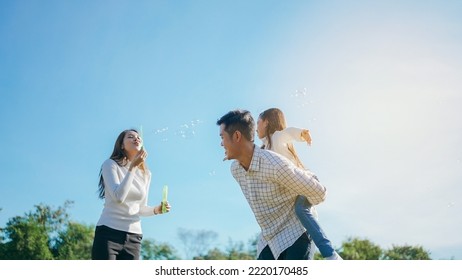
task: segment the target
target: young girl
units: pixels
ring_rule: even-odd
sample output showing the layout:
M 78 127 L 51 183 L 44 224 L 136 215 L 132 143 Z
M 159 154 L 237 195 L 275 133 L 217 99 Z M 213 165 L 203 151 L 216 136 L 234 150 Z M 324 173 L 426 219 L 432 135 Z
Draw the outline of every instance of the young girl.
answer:
M 142 145 L 142 140 L 136 130 L 124 130 L 118 137 L 115 143 L 112 155 L 103 164 L 100 172 L 99 197 L 105 200 L 104 207 L 96 227 L 92 251 L 92 259 L 118 260 L 123 259 L 140 259 L 142 233 L 140 217 L 162 214 L 162 204 L 154 207 L 147 206 L 147 200 L 151 178 L 151 173 L 145 165 L 147 154 Z M 167 202 L 166 206 L 167 212 L 171 209 Z
M 298 167 L 305 169 L 296 152 L 292 143 L 294 141 L 305 141 L 311 146 L 311 137 L 308 130 L 291 127 L 287 128 L 284 115 L 282 111 L 276 108 L 272 108 L 260 113 L 257 124 L 257 131 L 258 137 L 262 140 L 263 144 L 262 148 L 270 150 L 280 154 L 284 156 L 290 160 Z M 298 196 L 295 203 L 295 211 L 300 221 L 304 226 L 325 259 L 332 260 L 340 260 L 342 259 L 334 249 L 332 245 L 321 228 L 313 214 L 312 206 L 306 197 L 302 196 Z

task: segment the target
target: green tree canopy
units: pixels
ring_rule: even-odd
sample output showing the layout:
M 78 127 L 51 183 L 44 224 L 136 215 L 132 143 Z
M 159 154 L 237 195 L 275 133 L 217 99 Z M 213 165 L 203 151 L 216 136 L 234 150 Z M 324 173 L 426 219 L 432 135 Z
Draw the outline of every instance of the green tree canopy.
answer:
M 8 241 L 2 244 L 1 259 L 20 260 L 45 260 L 54 259 L 49 246 L 50 241 L 44 224 L 38 223 L 34 218 L 29 216 L 30 217 L 17 217 L 11 218 L 7 224 L 5 229 L 2 230 L 4 234 L 4 240 Z
M 16 216 L 9 219 L 5 227 L 0 229 L 0 259 L 17 260 L 47 260 L 51 259 L 72 260 L 90 259 L 94 233 L 94 226 L 77 223 L 70 220 L 67 210 L 74 202 L 66 201 L 64 205 L 55 209 L 43 204 L 36 205 L 32 211 L 26 213 L 22 216 Z M 257 236 L 251 239 L 246 247 L 243 242 L 234 242 L 230 240 L 226 250 L 218 249 L 216 242 L 218 233 L 208 230 L 193 231 L 180 228 L 178 235 L 184 245 L 189 258 L 199 260 L 237 260 L 256 259 L 256 252 Z M 348 238 L 337 251 L 344 260 L 430 260 L 430 253 L 421 246 L 404 245 L 404 246 L 393 245 L 391 249 L 385 250 L 367 239 L 353 238 Z M 180 258 L 175 248 L 167 243 L 161 243 L 151 239 L 145 239 L 142 243 L 141 258 L 147 260 L 175 260 Z M 324 259 L 318 252 L 314 259 Z
M 407 245 L 401 246 L 393 245 L 391 249 L 385 251 L 383 259 L 388 260 L 430 260 L 430 253 L 427 251 L 421 246 L 411 246 Z
M 73 222 L 69 222 L 65 230 L 61 231 L 58 235 L 55 243 L 53 247 L 53 251 L 55 258 L 63 260 L 87 260 L 91 259 L 91 250 L 94 237 L 94 226 L 90 226 Z
M 257 256 L 256 255 L 256 238 L 250 240 L 248 248 L 244 248 L 246 247 L 243 242 L 234 242 L 231 240 L 229 240 L 229 244 L 227 248 L 223 251 L 217 248 L 210 249 L 206 254 L 202 254 L 194 257 L 193 259 L 198 260 L 255 260 Z
M 152 239 L 143 239 L 142 243 L 142 247 L 141 256 L 143 260 L 176 260 L 180 259 L 177 252 L 175 248 L 166 243 L 159 243 Z
M 340 250 L 339 255 L 345 260 L 379 260 L 381 257 L 383 252 L 381 248 L 377 245 L 370 241 L 366 239 L 352 238 L 348 238 L 347 242 L 343 242 Z
M 0 259 L 21 260 L 32 260 L 39 259 L 43 260 L 52 259 L 90 259 L 89 247 L 91 248 L 93 237 L 93 227 L 70 222 L 67 210 L 74 203 L 71 201 L 66 201 L 63 206 L 53 209 L 52 207 L 42 204 L 34 206 L 34 210 L 27 213 L 23 216 L 17 216 L 9 219 L 5 228 L 1 229 Z

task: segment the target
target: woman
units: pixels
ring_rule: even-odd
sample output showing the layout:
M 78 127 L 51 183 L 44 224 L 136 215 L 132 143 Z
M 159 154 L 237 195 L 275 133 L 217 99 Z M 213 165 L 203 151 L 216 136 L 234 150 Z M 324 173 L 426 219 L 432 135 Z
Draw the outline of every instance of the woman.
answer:
M 105 200 L 104 207 L 96 228 L 92 251 L 92 259 L 99 259 L 112 260 L 127 259 L 136 260 L 140 259 L 142 233 L 140 217 L 162 214 L 162 204 L 154 207 L 147 206 L 147 200 L 151 178 L 151 173 L 145 163 L 147 153 L 142 145 L 142 140 L 135 129 L 122 131 L 116 140 L 111 157 L 103 163 L 100 173 L 99 190 L 99 197 Z M 167 202 L 166 206 L 167 212 L 171 209 Z
M 270 150 L 280 154 L 284 156 L 290 160 L 298 167 L 305 169 L 296 152 L 292 143 L 294 141 L 305 141 L 311 146 L 311 137 L 308 130 L 291 127 L 287 128 L 284 115 L 280 109 L 274 108 L 270 108 L 259 115 L 257 126 L 257 131 L 258 137 L 262 140 L 263 144 L 262 148 Z M 335 250 L 318 223 L 312 212 L 312 206 L 306 197 L 302 196 L 298 196 L 295 203 L 295 211 L 300 221 L 306 229 L 309 234 L 320 251 L 321 255 L 325 258 L 331 260 L 338 260 L 342 259 Z

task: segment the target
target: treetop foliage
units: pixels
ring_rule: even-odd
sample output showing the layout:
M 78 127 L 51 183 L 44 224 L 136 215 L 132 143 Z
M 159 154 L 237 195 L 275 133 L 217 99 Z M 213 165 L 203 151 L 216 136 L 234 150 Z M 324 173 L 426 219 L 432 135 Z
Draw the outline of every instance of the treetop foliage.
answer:
M 94 235 L 94 225 L 86 225 L 72 221 L 67 210 L 73 205 L 73 201 L 65 201 L 63 205 L 55 208 L 43 204 L 35 205 L 33 210 L 26 213 L 22 216 L 16 216 L 9 219 L 5 227 L 0 229 L 0 259 L 19 260 L 87 260 L 91 258 L 91 251 Z M 256 259 L 256 250 L 257 236 L 253 236 L 246 246 L 243 242 L 234 242 L 230 240 L 226 249 L 220 249 L 217 242 L 218 233 L 208 230 L 201 230 L 197 231 L 179 228 L 178 235 L 184 246 L 186 258 L 198 260 L 245 260 Z M 405 246 L 394 245 L 389 249 L 383 249 L 368 239 L 350 238 L 341 244 L 340 248 L 336 248 L 341 257 L 346 260 L 430 260 L 430 253 L 421 246 L 403 245 Z M 177 250 L 171 245 L 148 238 L 142 241 L 142 247 L 141 258 L 148 260 L 177 260 L 181 258 Z M 323 259 L 318 252 L 314 259 Z

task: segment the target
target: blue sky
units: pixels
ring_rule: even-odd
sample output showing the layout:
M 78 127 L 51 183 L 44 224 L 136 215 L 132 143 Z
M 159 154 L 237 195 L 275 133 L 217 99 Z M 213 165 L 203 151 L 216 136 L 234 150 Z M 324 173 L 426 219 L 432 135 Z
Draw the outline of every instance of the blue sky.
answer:
M 76 202 L 70 211 L 72 219 L 87 224 L 96 224 L 102 208 L 102 201 L 97 199 L 98 174 L 101 164 L 111 153 L 116 136 L 124 129 L 143 127 L 146 147 L 149 153 L 148 164 L 153 174 L 150 203 L 160 202 L 163 185 L 168 184 L 172 212 L 167 215 L 143 219 L 144 237 L 172 244 L 183 254 L 183 248 L 177 234 L 178 229 L 215 231 L 219 236 L 217 242 L 226 247 L 229 239 L 246 242 L 258 233 L 259 229 L 239 187 L 229 172 L 230 162 L 224 162 L 216 120 L 233 108 L 249 109 L 255 116 L 267 108 L 278 107 L 284 111 L 289 125 L 308 128 L 312 132 L 313 146 L 296 143 L 300 157 L 328 188 L 328 199 L 317 208 L 321 223 L 336 247 L 349 237 L 366 238 L 386 249 L 394 245 L 423 245 L 435 259 L 462 259 L 461 218 L 462 198 L 462 91 L 462 1 L 60 1 L 6 1 L 0 2 L 0 127 L 3 132 L 0 143 L 3 148 L 0 170 L 3 181 L 0 191 L 0 226 L 4 226 L 10 217 L 23 214 L 39 203 L 60 207 L 66 199 Z

